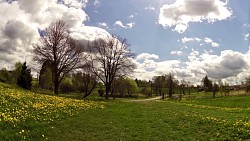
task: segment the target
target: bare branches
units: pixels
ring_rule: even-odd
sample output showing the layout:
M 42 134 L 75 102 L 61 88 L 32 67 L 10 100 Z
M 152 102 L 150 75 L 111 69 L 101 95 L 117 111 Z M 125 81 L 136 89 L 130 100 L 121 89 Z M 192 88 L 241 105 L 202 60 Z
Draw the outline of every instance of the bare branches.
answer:
M 38 44 L 34 46 L 34 60 L 39 63 L 41 64 L 46 61 L 50 61 L 52 66 L 52 71 L 54 84 L 54 88 L 55 94 L 58 94 L 58 87 L 65 74 L 69 73 L 72 70 L 78 67 L 77 65 L 81 62 L 82 58 L 83 48 L 77 41 L 71 38 L 70 38 L 69 34 L 68 27 L 63 21 L 60 20 L 52 24 L 45 30 L 46 34 L 44 37 L 41 37 L 41 44 Z
M 129 50 L 129 46 L 127 43 L 126 39 L 119 38 L 115 36 L 113 36 L 106 39 L 99 39 L 94 41 L 92 46 L 89 46 L 91 54 L 90 56 L 92 72 L 105 84 L 106 88 L 106 97 L 107 99 L 111 88 L 111 86 L 114 80 L 119 77 L 125 76 L 134 69 L 135 65 L 133 64 L 132 59 L 135 55 Z

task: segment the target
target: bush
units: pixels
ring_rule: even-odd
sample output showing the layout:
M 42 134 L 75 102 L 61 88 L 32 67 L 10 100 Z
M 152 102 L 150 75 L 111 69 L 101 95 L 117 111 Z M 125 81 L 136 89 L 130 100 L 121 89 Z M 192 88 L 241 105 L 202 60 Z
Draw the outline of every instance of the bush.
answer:
M 60 85 L 59 89 L 63 92 L 68 93 L 73 91 L 73 84 L 71 78 L 69 78 L 65 77 L 67 78 L 63 79 Z
M 101 96 L 101 98 L 104 94 L 104 90 L 103 89 L 99 89 L 98 92 L 99 96 Z

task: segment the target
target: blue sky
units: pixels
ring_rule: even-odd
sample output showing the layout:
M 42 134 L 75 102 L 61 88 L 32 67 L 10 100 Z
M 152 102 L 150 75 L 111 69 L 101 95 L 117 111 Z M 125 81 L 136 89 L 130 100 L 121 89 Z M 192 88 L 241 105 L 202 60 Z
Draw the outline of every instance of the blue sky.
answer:
M 194 37 L 203 38 L 208 37 L 220 44 L 220 48 L 212 48 L 211 46 L 207 45 L 200 47 L 199 44 L 191 43 L 187 44 L 189 49 L 183 50 L 186 53 L 190 52 L 192 48 L 200 51 L 213 49 L 214 54 L 220 55 L 220 51 L 228 49 L 239 51 L 243 53 L 248 51 L 249 41 L 244 39 L 244 34 L 249 33 L 249 28 L 244 27 L 244 24 L 248 24 L 250 19 L 249 13 L 250 13 L 250 0 L 240 0 L 242 1 L 233 0 L 228 2 L 227 8 L 231 10 L 233 14 L 232 17 L 225 20 L 217 21 L 211 24 L 205 20 L 201 23 L 191 23 L 187 30 L 182 34 L 172 31 L 173 28 L 164 29 L 158 22 L 161 5 L 174 3 L 176 1 L 169 1 L 135 0 L 119 1 L 100 0 L 98 6 L 94 6 L 94 1 L 89 3 L 85 11 L 89 17 L 89 21 L 86 22 L 86 25 L 95 26 L 99 26 L 99 22 L 108 24 L 106 30 L 110 32 L 128 39 L 131 44 L 131 49 L 138 54 L 146 52 L 149 53 L 153 53 L 159 55 L 160 59 L 177 59 L 175 58 L 186 59 L 182 56 L 170 55 L 171 51 L 178 50 L 185 45 L 178 41 L 185 37 Z M 132 28 L 126 29 L 114 25 L 116 21 L 120 21 L 124 24 L 133 22 L 135 24 Z M 129 17 L 133 14 L 133 18 Z M 151 7 L 153 9 L 146 9 Z
M 114 34 L 127 39 L 131 45 L 132 52 L 136 53 L 134 61 L 137 67 L 131 77 L 146 80 L 150 80 L 153 76 L 166 74 L 172 72 L 178 80 L 184 79 L 197 85 L 206 74 L 215 82 L 221 79 L 226 82 L 231 83 L 237 83 L 244 81 L 245 77 L 250 76 L 250 14 L 250 0 L 143 0 L 58 0 L 17 0 L 0 0 L 0 68 L 13 66 L 18 61 L 28 61 L 33 70 L 37 72 L 37 66 L 33 64 L 32 57 L 33 44 L 39 43 L 40 36 L 39 31 L 43 30 L 56 20 L 61 19 L 68 24 L 73 38 L 85 41 L 104 37 L 110 34 Z

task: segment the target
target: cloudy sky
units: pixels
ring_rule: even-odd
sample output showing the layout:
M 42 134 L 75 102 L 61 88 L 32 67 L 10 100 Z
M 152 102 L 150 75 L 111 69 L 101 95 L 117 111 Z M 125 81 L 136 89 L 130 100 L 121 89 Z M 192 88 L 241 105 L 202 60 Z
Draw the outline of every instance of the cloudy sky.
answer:
M 143 0 L 21 0 L 17 1 L 13 0 L 0 0 L 0 68 L 13 66 L 16 61 L 26 61 L 31 64 L 33 44 L 38 42 L 41 32 L 52 22 L 58 19 L 63 19 L 69 25 L 72 37 L 81 40 L 93 40 L 101 36 L 105 36 L 109 34 L 115 34 L 127 39 L 131 45 L 131 50 L 137 55 L 135 59 L 137 66 L 133 76 L 142 79 L 149 80 L 156 75 L 160 75 L 172 72 L 178 80 L 184 79 L 198 84 L 206 74 L 215 81 L 221 79 L 231 83 L 240 83 L 246 76 L 250 76 L 250 0 Z

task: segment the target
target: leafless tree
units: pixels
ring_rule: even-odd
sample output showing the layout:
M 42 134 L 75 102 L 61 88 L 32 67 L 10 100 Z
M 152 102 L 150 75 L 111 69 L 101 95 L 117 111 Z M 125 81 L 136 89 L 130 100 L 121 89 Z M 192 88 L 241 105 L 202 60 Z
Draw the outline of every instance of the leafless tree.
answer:
M 54 23 L 52 23 L 49 27 L 45 29 L 45 35 L 41 37 L 41 43 L 39 44 L 34 45 L 34 57 L 33 59 L 40 64 L 42 64 L 46 61 L 50 61 L 52 66 L 52 75 L 54 87 L 54 94 L 58 94 L 59 85 L 63 78 L 65 74 L 66 74 L 75 69 L 81 60 L 82 56 L 83 48 L 76 40 L 72 39 L 69 35 L 69 31 L 68 27 L 65 23 L 64 21 L 59 20 Z
M 81 68 L 83 72 L 80 72 L 76 74 L 77 79 L 79 79 L 79 82 L 83 84 L 84 94 L 83 98 L 85 98 L 89 96 L 96 87 L 97 83 L 97 76 L 91 72 L 91 66 L 88 65 L 90 64 L 85 64 L 85 65 L 81 67 L 83 68 Z
M 171 99 L 173 95 L 174 85 L 175 87 L 174 75 L 171 73 L 167 74 L 169 75 L 165 75 L 166 82 L 168 90 L 168 95 Z
M 122 39 L 113 35 L 110 37 L 105 38 L 107 39 L 98 39 L 93 42 L 92 45 L 89 45 L 90 57 L 90 63 L 92 67 L 92 71 L 104 84 L 106 88 L 106 91 L 105 96 L 107 100 L 109 98 L 109 94 L 111 91 L 113 81 L 117 78 L 125 76 L 132 72 L 135 67 L 134 63 L 132 61 L 132 57 L 133 59 L 134 55 L 129 49 L 129 44 L 128 44 L 126 39 Z

